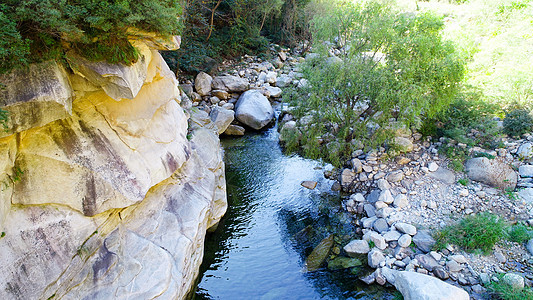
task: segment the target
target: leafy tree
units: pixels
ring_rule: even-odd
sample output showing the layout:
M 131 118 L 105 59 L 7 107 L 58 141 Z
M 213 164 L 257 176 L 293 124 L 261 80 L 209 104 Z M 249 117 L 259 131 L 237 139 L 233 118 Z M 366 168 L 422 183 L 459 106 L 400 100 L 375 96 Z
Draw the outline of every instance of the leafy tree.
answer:
M 453 45 L 442 40 L 440 33 L 444 23 L 440 17 L 427 13 L 413 15 L 397 12 L 390 6 L 374 1 L 354 2 L 338 1 L 318 2 L 321 7 L 312 22 L 314 35 L 314 46 L 320 57 L 306 61 L 303 72 L 308 82 L 305 97 L 298 99 L 302 111 L 313 117 L 312 125 L 307 128 L 310 134 L 304 134 L 303 141 L 305 153 L 340 162 L 339 157 L 349 158 L 354 149 L 361 145 L 374 146 L 385 141 L 392 133 L 391 122 L 407 126 L 419 126 L 423 116 L 432 116 L 449 105 L 459 89 L 464 72 L 463 63 L 455 56 Z M 326 143 L 328 150 L 316 150 L 319 143 Z M 330 56 L 334 50 L 337 56 Z
M 13 68 L 37 61 L 61 58 L 67 50 L 74 49 L 91 60 L 106 60 L 113 63 L 133 63 L 137 58 L 137 53 L 134 47 L 128 42 L 128 28 L 133 27 L 148 31 L 153 31 L 166 35 L 177 34 L 181 28 L 180 18 L 181 10 L 180 0 L 143 0 L 137 1 L 127 0 L 4 0 L 0 7 L 0 24 L 2 28 L 0 46 L 0 72 L 5 72 Z

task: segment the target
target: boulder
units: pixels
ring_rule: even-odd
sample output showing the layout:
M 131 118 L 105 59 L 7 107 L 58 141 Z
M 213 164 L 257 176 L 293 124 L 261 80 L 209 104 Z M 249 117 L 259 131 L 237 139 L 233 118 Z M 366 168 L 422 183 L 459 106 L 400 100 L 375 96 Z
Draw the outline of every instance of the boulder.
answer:
M 211 87 L 213 79 L 210 75 L 204 72 L 200 72 L 196 77 L 195 82 L 195 87 L 196 91 L 200 96 L 204 96 L 209 95 L 211 91 Z
M 334 236 L 330 235 L 321 241 L 313 250 L 306 260 L 305 265 L 305 269 L 309 272 L 313 272 L 319 269 L 324 263 L 329 254 L 330 250 L 334 243 Z
M 520 197 L 528 203 L 533 203 L 533 188 L 522 188 L 524 189 L 519 189 L 518 193 L 519 197 Z
M 213 79 L 212 84 L 212 88 L 215 90 L 221 90 L 229 92 L 243 92 L 249 89 L 249 84 L 248 80 L 236 76 L 226 75 L 224 76 L 218 76 Z
M 517 174 L 513 169 L 513 168 L 504 162 L 497 159 L 491 159 L 484 157 L 476 157 L 468 160 L 465 164 L 465 169 L 467 174 L 470 179 L 484 183 L 493 187 L 504 189 L 515 189 L 518 178 Z
M 469 300 L 470 298 L 468 293 L 462 289 L 449 284 L 437 278 L 419 273 L 406 271 L 399 271 L 383 268 L 382 271 L 388 282 L 394 285 L 396 288 L 402 295 L 405 300 L 447 300 L 451 299 L 458 300 Z
M 226 131 L 228 127 L 234 119 L 234 115 L 235 115 L 234 111 L 223 108 L 221 107 L 215 106 L 211 108 L 210 117 L 213 122 L 214 122 L 218 129 L 217 131 L 219 135 Z
M 128 99 L 134 99 L 137 95 L 146 81 L 151 81 L 148 75 L 148 66 L 152 59 L 152 53 L 146 45 L 140 44 L 135 46 L 140 53 L 139 58 L 133 65 L 116 64 L 111 64 L 104 61 L 94 62 L 80 56 L 73 51 L 68 52 L 66 58 L 71 68 L 74 72 L 87 80 L 92 84 L 103 89 L 108 96 L 115 100 Z
M 277 77 L 277 73 L 272 71 L 269 71 L 266 73 L 265 82 L 272 84 L 275 84 L 276 82 Z
M 274 112 L 270 103 L 266 97 L 262 95 L 260 91 L 256 90 L 249 90 L 241 95 L 237 102 L 235 111 L 237 119 L 244 124 L 256 130 L 261 129 L 270 123 L 274 117 Z
M 349 243 L 343 248 L 346 253 L 351 257 L 355 257 L 359 254 L 367 254 L 370 250 L 368 242 L 365 240 L 354 240 Z
M 43 126 L 51 122 L 69 117 L 72 112 L 72 102 L 74 93 L 64 67 L 56 62 L 46 62 L 31 65 L 27 68 L 16 69 L 8 73 L 0 76 L 0 108 L 8 112 L 5 127 L 0 126 L 0 138 L 35 127 Z
M 411 235 L 407 234 L 403 234 L 398 240 L 398 244 L 399 246 L 404 248 L 409 247 L 412 241 Z

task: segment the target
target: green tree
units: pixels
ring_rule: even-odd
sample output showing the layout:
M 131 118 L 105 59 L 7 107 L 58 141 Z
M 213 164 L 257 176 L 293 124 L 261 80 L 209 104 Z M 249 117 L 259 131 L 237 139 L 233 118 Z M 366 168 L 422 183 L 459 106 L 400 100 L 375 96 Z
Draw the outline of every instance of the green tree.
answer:
M 180 0 L 143 0 L 137 1 L 127 0 L 4 0 L 0 7 L 0 24 L 2 28 L 0 46 L 0 72 L 5 72 L 15 67 L 22 66 L 28 63 L 50 59 L 60 59 L 67 50 L 74 49 L 91 60 L 106 60 L 113 63 L 133 63 L 137 58 L 137 52 L 128 40 L 128 28 L 133 27 L 166 35 L 177 34 L 181 28 L 180 18 L 181 10 Z
M 301 111 L 312 116 L 315 121 L 307 129 L 311 134 L 304 134 L 303 143 L 307 153 L 339 162 L 351 155 L 352 151 L 362 143 L 366 146 L 375 146 L 385 141 L 392 133 L 391 122 L 407 126 L 419 126 L 424 116 L 432 116 L 449 105 L 459 89 L 464 72 L 463 64 L 454 53 L 453 45 L 442 40 L 440 33 L 443 26 L 442 19 L 432 14 L 409 14 L 398 12 L 392 7 L 376 1 L 350 2 L 344 1 L 318 1 L 320 8 L 313 21 L 314 47 L 320 56 L 306 61 L 303 72 L 308 81 L 305 96 L 298 99 Z M 335 138 L 333 143 L 328 144 L 327 150 L 316 151 L 317 144 L 332 141 L 332 133 Z

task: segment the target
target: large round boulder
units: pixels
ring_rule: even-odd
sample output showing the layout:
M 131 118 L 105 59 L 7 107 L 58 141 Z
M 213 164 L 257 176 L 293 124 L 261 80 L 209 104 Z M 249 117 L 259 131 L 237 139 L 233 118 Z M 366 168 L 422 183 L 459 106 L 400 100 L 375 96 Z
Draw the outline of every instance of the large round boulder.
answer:
M 271 122 L 274 117 L 274 111 L 268 99 L 258 90 L 249 90 L 242 94 L 236 104 L 235 113 L 237 120 L 250 127 L 257 130 L 261 129 Z
M 465 167 L 468 177 L 472 180 L 481 182 L 491 186 L 503 189 L 510 189 L 514 190 L 517 184 L 518 176 L 511 166 L 497 159 L 489 159 L 485 157 L 477 157 L 469 160 L 465 163 Z

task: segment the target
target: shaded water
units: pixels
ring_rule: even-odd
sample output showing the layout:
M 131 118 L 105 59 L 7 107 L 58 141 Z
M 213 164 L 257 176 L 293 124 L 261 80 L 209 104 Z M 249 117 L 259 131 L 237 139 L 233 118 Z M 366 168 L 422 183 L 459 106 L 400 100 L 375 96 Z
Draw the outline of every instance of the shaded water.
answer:
M 392 299 L 391 291 L 374 286 L 367 286 L 356 278 L 366 271 L 358 267 L 330 272 L 326 267 L 314 272 L 304 272 L 304 265 L 306 258 L 320 241 L 331 234 L 335 235 L 336 247 L 341 249 L 353 236 L 353 227 L 349 223 L 350 217 L 342 210 L 339 196 L 330 191 L 332 181 L 325 179 L 319 163 L 296 156 L 285 156 L 278 145 L 277 131 L 273 128 L 266 132 L 250 134 L 240 138 L 222 140 L 225 151 L 226 172 L 229 207 L 216 232 L 207 236 L 205 254 L 198 285 L 194 299 Z M 318 181 L 316 190 L 308 190 L 300 185 L 303 180 Z

